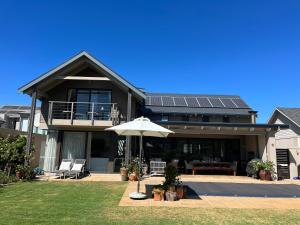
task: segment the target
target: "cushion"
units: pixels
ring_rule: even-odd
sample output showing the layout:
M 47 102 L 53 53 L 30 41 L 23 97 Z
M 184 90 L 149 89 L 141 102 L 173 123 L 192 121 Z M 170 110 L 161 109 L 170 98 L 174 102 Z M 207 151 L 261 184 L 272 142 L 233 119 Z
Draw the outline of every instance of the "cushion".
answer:
M 72 171 L 81 171 L 83 166 L 82 164 L 74 164 L 72 168 Z
M 60 166 L 59 169 L 60 170 L 70 170 L 71 162 L 67 162 L 63 161 Z

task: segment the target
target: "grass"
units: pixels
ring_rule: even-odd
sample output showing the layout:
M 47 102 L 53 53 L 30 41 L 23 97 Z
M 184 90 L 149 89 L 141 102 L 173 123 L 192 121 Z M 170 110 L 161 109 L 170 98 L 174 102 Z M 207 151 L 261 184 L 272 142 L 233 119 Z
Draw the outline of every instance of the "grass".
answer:
M 28 182 L 14 184 L 0 189 L 0 224 L 64 224 L 152 224 L 226 224 L 300 224 L 300 210 L 290 210 L 224 209 L 209 209 L 169 208 L 163 207 L 159 208 L 141 207 L 119 207 L 118 203 L 126 187 L 127 183 L 115 182 Z

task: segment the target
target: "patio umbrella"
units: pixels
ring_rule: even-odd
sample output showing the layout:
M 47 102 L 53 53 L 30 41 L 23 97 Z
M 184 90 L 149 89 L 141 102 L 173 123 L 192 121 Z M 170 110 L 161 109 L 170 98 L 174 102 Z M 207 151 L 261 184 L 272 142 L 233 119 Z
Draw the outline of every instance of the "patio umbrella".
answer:
M 139 172 L 141 168 L 141 156 L 143 149 L 143 136 L 160 137 L 167 137 L 170 133 L 174 133 L 174 132 L 156 124 L 152 122 L 147 118 L 143 117 L 141 117 L 129 122 L 109 128 L 108 128 L 104 130 L 111 131 L 115 131 L 118 135 L 129 136 L 139 136 L 140 138 L 139 160 Z M 137 192 L 132 193 L 130 194 L 130 198 L 137 199 L 142 199 L 147 197 L 144 193 L 140 193 L 140 172 L 139 173 L 138 180 L 137 188 Z

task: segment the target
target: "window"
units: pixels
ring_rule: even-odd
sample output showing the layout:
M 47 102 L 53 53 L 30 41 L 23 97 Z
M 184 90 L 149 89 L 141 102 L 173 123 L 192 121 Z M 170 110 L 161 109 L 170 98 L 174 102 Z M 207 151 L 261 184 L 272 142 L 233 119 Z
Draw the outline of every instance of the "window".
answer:
M 223 123 L 229 123 L 230 122 L 230 118 L 228 116 L 224 116 L 223 119 Z
M 161 120 L 163 122 L 169 121 L 169 116 L 167 115 L 162 115 Z
M 187 115 L 183 115 L 182 117 L 182 121 L 189 121 L 189 116 Z
M 108 120 L 111 106 L 110 104 L 111 102 L 111 91 L 104 90 L 98 89 L 69 89 L 68 94 L 68 101 L 77 102 L 75 106 L 75 119 L 91 119 L 91 111 L 95 112 L 93 118 L 96 120 Z M 94 106 L 89 103 L 95 103 Z
M 209 116 L 205 116 L 205 114 L 202 118 L 202 122 L 209 122 L 210 121 Z

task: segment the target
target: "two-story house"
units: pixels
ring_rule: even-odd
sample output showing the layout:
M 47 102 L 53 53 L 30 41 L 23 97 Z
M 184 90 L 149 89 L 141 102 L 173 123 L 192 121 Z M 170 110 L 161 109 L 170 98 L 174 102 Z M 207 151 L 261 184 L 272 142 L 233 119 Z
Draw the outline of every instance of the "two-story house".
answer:
M 145 160 L 148 161 L 153 158 L 158 158 L 170 162 L 175 159 L 188 161 L 195 160 L 210 162 L 238 162 L 238 173 L 244 173 L 246 162 L 255 157 L 259 157 L 272 160 L 274 152 L 274 135 L 277 130 L 288 128 L 283 124 L 256 124 L 256 112 L 238 96 L 232 95 L 202 95 L 149 93 L 139 89 L 86 52 L 82 52 L 20 88 L 19 91 L 32 96 L 32 112 L 34 112 L 36 99 L 41 100 L 41 126 L 48 130 L 47 147 L 46 145 L 44 167 L 45 171 L 54 171 L 63 158 L 87 158 L 87 168 L 91 171 L 112 172 L 116 170 L 116 160 L 123 157 L 128 161 L 131 156 L 135 156 L 138 143 L 135 138 L 128 138 L 119 137 L 114 133 L 106 131 L 104 129 L 123 122 L 129 121 L 142 115 L 176 132 L 166 139 L 150 138 L 145 138 Z

